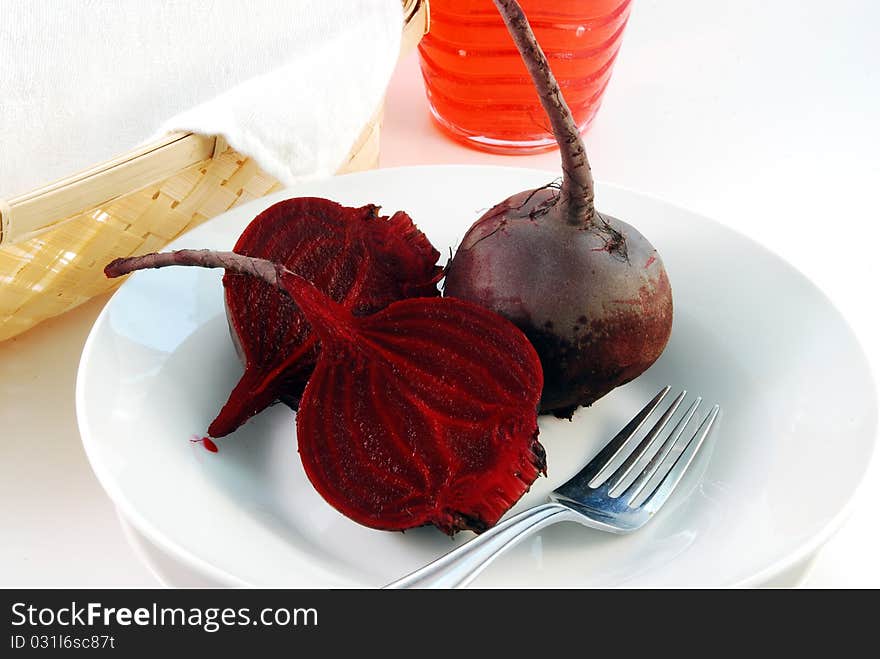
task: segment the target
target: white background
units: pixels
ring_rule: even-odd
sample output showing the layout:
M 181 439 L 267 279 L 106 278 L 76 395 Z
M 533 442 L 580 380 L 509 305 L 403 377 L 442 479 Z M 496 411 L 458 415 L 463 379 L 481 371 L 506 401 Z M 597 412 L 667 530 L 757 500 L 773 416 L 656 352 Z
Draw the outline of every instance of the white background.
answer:
M 880 316 L 877 312 L 877 280 L 880 273 L 880 215 L 874 195 L 880 184 L 880 46 L 876 37 L 880 6 L 872 1 L 782 0 L 636 0 L 619 60 L 602 109 L 586 138 L 595 177 L 665 199 L 718 220 L 758 240 L 796 266 L 825 291 L 850 322 L 877 374 L 880 361 Z M 103 297 L 0 346 L 0 585 L 113 586 L 158 584 L 126 543 L 111 505 L 91 473 L 77 436 L 73 406 L 73 386 L 78 355 L 91 323 L 105 301 Z M 390 88 L 383 132 L 382 166 L 434 163 L 479 163 L 558 169 L 557 154 L 504 158 L 472 151 L 446 140 L 429 122 L 415 56 L 401 63 Z M 880 461 L 875 459 L 847 523 L 821 552 L 805 585 L 819 587 L 880 586 L 880 527 L 872 502 L 880 500 Z M 829 469 L 833 469 L 835 452 L 847 450 L 829 437 Z

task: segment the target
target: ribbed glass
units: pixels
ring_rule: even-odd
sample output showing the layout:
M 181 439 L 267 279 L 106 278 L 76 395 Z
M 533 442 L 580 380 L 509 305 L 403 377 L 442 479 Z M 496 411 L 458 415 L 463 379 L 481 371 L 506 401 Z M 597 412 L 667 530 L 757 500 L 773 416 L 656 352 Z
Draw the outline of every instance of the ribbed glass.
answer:
M 454 138 L 484 150 L 507 153 L 546 150 L 555 146 L 546 116 L 523 63 L 494 5 L 491 0 L 430 0 L 430 30 L 419 46 L 421 68 L 432 113 L 439 125 Z M 520 0 L 579 126 L 585 130 L 595 115 L 611 73 L 629 14 L 631 0 Z

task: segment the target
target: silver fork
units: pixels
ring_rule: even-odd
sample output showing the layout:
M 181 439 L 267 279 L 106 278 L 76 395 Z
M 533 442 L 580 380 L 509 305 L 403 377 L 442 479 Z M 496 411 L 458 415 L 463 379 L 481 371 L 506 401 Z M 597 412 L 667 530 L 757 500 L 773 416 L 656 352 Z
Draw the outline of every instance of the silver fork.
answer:
M 550 502 L 529 509 L 510 518 L 424 567 L 390 584 L 385 588 L 458 588 L 466 586 L 499 555 L 536 531 L 558 522 L 573 521 L 594 529 L 620 534 L 631 533 L 646 524 L 668 500 L 713 428 L 721 408 L 715 404 L 691 436 L 684 433 L 703 399 L 697 397 L 662 442 L 661 435 L 685 399 L 686 391 L 681 392 L 642 439 L 637 439 L 637 434 L 670 391 L 667 385 L 575 476 L 550 494 Z

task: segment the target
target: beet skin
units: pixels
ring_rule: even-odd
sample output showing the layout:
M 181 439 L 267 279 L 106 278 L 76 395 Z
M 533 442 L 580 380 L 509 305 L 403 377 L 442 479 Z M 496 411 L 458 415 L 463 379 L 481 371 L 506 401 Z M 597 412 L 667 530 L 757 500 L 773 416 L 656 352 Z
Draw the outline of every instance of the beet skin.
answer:
M 443 293 L 475 302 L 506 316 L 526 334 L 541 358 L 545 382 L 540 409 L 568 417 L 580 405 L 588 405 L 615 388 L 637 377 L 661 355 L 670 334 L 673 314 L 670 285 L 660 257 L 648 241 L 630 225 L 604 214 L 598 227 L 573 231 L 568 225 L 533 220 L 533 212 L 559 192 L 550 188 L 533 193 L 523 192 L 493 208 L 475 223 L 460 245 L 448 269 Z

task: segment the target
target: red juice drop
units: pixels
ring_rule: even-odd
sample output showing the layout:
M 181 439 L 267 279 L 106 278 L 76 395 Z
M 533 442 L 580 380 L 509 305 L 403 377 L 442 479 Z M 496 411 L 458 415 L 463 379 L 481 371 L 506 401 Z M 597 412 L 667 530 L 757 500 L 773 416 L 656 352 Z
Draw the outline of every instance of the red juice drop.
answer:
M 215 442 L 209 437 L 206 436 L 201 438 L 193 436 L 195 437 L 189 441 L 195 443 L 201 443 L 205 449 L 213 453 L 217 453 L 219 449 Z

